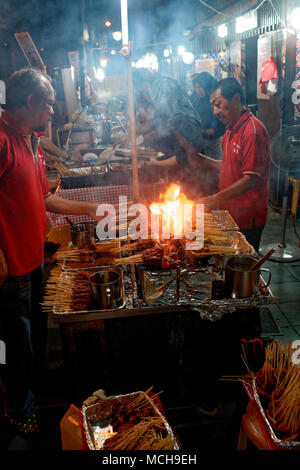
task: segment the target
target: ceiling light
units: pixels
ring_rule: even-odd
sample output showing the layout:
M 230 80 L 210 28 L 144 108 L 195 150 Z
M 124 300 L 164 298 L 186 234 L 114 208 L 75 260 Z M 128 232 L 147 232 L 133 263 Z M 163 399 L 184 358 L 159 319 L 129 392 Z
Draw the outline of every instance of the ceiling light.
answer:
M 291 16 L 291 24 L 293 28 L 297 31 L 300 31 L 300 8 L 298 7 L 294 9 Z
M 119 41 L 122 39 L 122 33 L 119 31 L 115 31 L 117 32 L 113 32 L 112 35 L 114 40 Z
M 177 50 L 178 54 L 179 55 L 183 55 L 185 51 L 184 46 L 180 45 L 179 45 Z
M 84 28 L 83 37 L 83 38 L 85 41 L 89 41 L 89 33 L 87 28 Z
M 226 25 L 224 24 L 218 26 L 218 36 L 222 38 L 226 37 L 228 33 L 228 30 Z
M 254 10 L 236 19 L 236 33 L 242 33 L 249 30 L 253 29 L 257 27 L 257 10 Z
M 188 65 L 192 64 L 194 60 L 194 54 L 190 52 L 184 52 L 182 56 L 182 59 L 185 64 Z
M 127 0 L 121 0 L 121 18 L 122 38 L 122 43 L 123 47 L 128 47 L 128 11 Z
M 100 58 L 100 66 L 104 68 L 105 67 L 107 66 L 108 60 L 107 58 Z

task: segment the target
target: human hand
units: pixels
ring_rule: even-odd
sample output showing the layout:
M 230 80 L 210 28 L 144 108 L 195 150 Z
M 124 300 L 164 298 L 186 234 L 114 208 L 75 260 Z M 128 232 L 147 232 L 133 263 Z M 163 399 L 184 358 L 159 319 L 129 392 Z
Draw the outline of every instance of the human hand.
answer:
M 93 220 L 98 221 L 104 216 L 102 216 L 100 217 L 96 215 L 97 209 L 99 205 L 100 204 L 91 203 L 89 204 L 87 204 L 87 215 L 89 215 Z
M 187 154 L 189 163 L 193 168 L 197 168 L 197 167 L 201 166 L 201 161 L 202 155 L 197 152 L 194 147 L 193 147 L 179 134 L 175 132 L 176 133 L 174 133 L 178 141 Z
M 200 203 L 204 204 L 204 210 L 205 212 L 209 212 L 212 210 L 217 208 L 219 204 L 219 202 L 218 193 L 215 194 L 201 199 Z
M 148 159 L 146 160 L 140 160 L 139 163 L 141 168 L 145 168 L 153 166 L 159 166 L 159 162 L 157 161 L 156 157 L 152 156 L 150 156 L 146 158 Z

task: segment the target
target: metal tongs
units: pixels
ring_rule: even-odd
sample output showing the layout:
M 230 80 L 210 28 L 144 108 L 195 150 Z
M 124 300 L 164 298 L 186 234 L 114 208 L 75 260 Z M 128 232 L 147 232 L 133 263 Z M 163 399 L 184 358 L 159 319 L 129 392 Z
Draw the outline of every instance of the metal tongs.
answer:
M 67 217 L 66 216 L 64 217 L 69 224 L 70 224 L 73 231 L 80 232 L 80 229 L 74 225 L 72 221 Z

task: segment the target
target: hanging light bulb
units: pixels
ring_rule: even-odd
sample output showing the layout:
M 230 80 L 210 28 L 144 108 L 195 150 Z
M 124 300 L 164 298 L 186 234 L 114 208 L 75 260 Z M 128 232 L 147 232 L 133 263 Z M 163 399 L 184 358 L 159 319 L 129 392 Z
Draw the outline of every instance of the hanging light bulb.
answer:
M 114 40 L 119 41 L 122 39 L 122 33 L 119 31 L 115 31 L 117 32 L 113 32 L 112 35 Z
M 192 64 L 194 60 L 194 54 L 191 52 L 184 52 L 182 56 L 182 59 L 185 64 L 188 65 Z
M 107 66 L 108 60 L 107 58 L 101 58 L 100 61 L 100 65 L 103 69 L 104 68 Z

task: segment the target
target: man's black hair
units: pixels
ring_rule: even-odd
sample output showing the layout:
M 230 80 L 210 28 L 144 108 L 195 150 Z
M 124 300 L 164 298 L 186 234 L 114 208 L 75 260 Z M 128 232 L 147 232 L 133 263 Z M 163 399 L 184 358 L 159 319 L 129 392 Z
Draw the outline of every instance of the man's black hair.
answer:
M 200 73 L 192 74 L 191 79 L 194 87 L 196 83 L 199 87 L 202 87 L 205 93 L 209 97 L 210 94 L 212 89 L 214 89 L 214 87 L 217 82 L 217 81 L 214 76 L 207 72 L 202 72 Z
M 245 105 L 245 95 L 242 87 L 238 81 L 234 78 L 225 78 L 215 84 L 212 90 L 212 92 L 218 89 L 220 89 L 221 95 L 225 98 L 231 101 L 233 97 L 237 92 L 240 96 L 241 104 Z
M 40 70 L 32 67 L 26 67 L 14 72 L 8 79 L 6 83 L 6 104 L 2 107 L 8 110 L 19 108 L 26 106 L 28 95 L 33 94 L 40 99 L 46 99 L 49 95 L 49 82 L 51 85 L 51 78 Z

